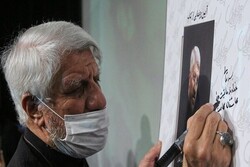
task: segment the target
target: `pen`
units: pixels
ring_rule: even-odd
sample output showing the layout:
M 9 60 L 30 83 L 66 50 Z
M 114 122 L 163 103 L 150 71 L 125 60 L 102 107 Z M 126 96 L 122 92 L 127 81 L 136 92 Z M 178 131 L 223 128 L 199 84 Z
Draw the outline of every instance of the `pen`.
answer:
M 155 162 L 155 167 L 166 167 L 179 155 L 182 151 L 183 146 L 185 137 L 188 131 L 186 129 L 180 136 L 180 137 L 176 139 L 174 143 L 172 145 L 167 151 L 160 159 Z
M 166 167 L 179 155 L 182 151 L 183 146 L 185 137 L 188 131 L 189 130 L 185 130 L 175 141 L 167 151 L 160 159 L 155 162 L 155 167 Z M 218 107 L 220 102 L 218 101 L 213 105 L 214 107 L 214 111 L 215 111 L 217 107 Z

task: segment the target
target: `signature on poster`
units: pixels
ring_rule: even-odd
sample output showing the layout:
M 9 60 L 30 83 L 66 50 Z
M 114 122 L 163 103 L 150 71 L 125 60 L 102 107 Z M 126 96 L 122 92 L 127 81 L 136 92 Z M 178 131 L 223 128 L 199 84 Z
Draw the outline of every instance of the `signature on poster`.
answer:
M 189 20 L 193 20 L 194 21 L 198 19 L 203 19 L 207 16 L 208 10 L 208 4 L 205 9 L 206 10 L 201 11 L 203 10 L 192 11 L 190 12 L 187 18 Z
M 235 95 L 238 89 L 237 82 L 235 81 L 233 72 L 231 73 L 229 73 L 229 71 L 227 67 L 224 67 L 224 78 L 223 82 L 225 86 L 224 87 L 220 92 L 217 92 L 216 90 L 216 102 L 220 102 L 218 107 L 216 111 L 218 111 L 218 112 L 225 109 L 231 108 L 237 104 L 239 100 L 239 98 Z

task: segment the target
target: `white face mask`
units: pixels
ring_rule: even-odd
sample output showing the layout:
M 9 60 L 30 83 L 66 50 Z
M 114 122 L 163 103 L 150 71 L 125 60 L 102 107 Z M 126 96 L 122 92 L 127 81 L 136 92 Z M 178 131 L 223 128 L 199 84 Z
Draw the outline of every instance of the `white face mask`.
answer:
M 63 139 L 55 139 L 54 142 L 57 148 L 62 152 L 73 157 L 80 158 L 85 158 L 94 154 L 102 150 L 105 145 L 107 137 L 108 131 L 108 117 L 106 109 L 90 112 L 80 114 L 70 115 L 64 115 L 64 119 L 53 110 L 40 99 L 37 99 L 46 106 L 50 110 L 56 115 L 63 120 L 65 125 L 66 131 L 66 137 Z

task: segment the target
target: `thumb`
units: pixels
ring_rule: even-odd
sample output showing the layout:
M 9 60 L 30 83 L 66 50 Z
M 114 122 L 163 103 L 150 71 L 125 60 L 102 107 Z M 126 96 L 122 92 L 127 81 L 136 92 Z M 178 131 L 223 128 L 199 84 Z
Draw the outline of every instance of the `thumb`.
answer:
M 153 166 L 156 160 L 156 158 L 157 160 L 160 154 L 162 143 L 161 141 L 158 141 L 145 155 L 143 159 L 141 161 L 139 166 L 141 167 L 152 166 Z

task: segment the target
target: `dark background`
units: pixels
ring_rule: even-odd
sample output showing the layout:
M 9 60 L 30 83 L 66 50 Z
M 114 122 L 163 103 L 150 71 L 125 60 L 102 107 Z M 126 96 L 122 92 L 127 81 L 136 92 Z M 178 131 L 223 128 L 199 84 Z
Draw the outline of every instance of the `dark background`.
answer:
M 186 123 L 189 117 L 193 115 L 195 111 L 197 111 L 200 107 L 202 105 L 209 102 L 210 92 L 211 77 L 213 50 L 214 28 L 214 21 L 210 21 L 208 22 L 202 23 L 190 26 L 184 28 L 184 34 L 183 57 L 182 66 L 181 87 L 179 107 L 179 114 L 178 123 L 177 136 L 180 136 L 186 129 Z M 195 45 L 199 47 L 200 53 L 200 75 L 198 83 L 197 95 L 194 107 L 192 111 L 188 99 L 188 89 L 190 61 L 191 52 Z M 180 166 L 180 164 L 177 164 L 178 158 L 175 162 L 175 166 Z
M 82 13 L 81 9 L 82 7 L 81 0 L 25 0 L 21 1 L 17 0 L 1 0 L 0 5 L 0 47 L 1 53 L 5 46 L 9 44 L 18 33 L 19 31 L 30 27 L 30 26 L 39 24 L 43 22 L 51 21 L 62 20 L 70 21 L 81 26 L 82 17 Z M 15 111 L 2 71 L 0 71 L 0 147 L 3 151 L 6 165 L 7 165 L 15 150 L 21 134 L 20 126 L 17 120 Z

